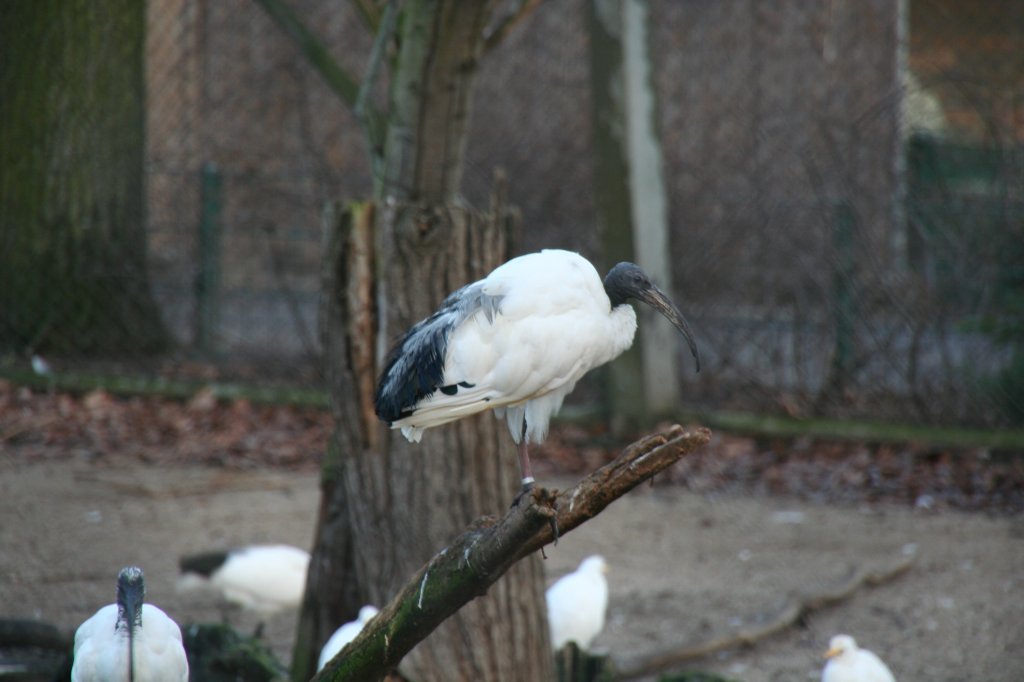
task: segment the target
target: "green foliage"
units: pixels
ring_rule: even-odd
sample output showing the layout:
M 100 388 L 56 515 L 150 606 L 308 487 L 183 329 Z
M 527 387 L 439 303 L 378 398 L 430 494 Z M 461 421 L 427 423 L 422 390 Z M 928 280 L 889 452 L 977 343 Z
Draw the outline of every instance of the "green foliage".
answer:
M 615 678 L 613 665 L 610 657 L 591 654 L 578 648 L 575 642 L 570 642 L 556 653 L 556 673 L 558 682 L 609 682 Z
M 216 624 L 191 624 L 181 629 L 190 669 L 190 679 L 203 680 L 209 682 L 234 682 L 239 679 L 251 682 L 268 682 L 285 679 L 287 672 L 268 647 L 254 637 L 242 635 L 228 625 Z

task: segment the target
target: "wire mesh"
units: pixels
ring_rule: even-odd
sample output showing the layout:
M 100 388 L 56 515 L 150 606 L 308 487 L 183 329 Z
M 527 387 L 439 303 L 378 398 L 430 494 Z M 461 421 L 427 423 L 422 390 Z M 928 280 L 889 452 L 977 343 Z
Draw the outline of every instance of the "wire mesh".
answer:
M 862 3 L 726 2 L 651 2 L 654 67 L 673 236 L 674 293 L 698 334 L 705 368 L 696 379 L 682 361 L 688 406 L 904 420 L 1003 427 L 1024 422 L 1024 23 L 1024 6 L 1015 2 L 961 3 L 951 0 L 871 0 Z M 188 356 L 265 381 L 285 377 L 320 382 L 316 312 L 324 206 L 333 201 L 366 197 L 372 182 L 361 126 L 257 3 L 241 0 L 152 0 L 145 5 L 145 269 L 108 277 L 109 295 L 146 286 L 176 349 L 167 356 L 171 366 Z M 495 166 L 508 172 L 510 198 L 524 213 L 523 251 L 564 246 L 609 263 L 619 259 L 599 252 L 593 197 L 587 40 L 583 1 L 544 4 L 481 60 L 463 188 L 469 201 L 484 205 Z M 373 40 L 352 7 L 326 0 L 296 0 L 290 4 L 345 68 L 360 75 Z M 46 343 L 14 336 L 9 318 L 0 328 L 3 347 L 24 354 L 47 351 Z M 72 340 L 50 345 L 65 351 L 67 367 L 88 362 L 98 349 Z M 6 67 L 0 92 L 17 92 L 23 76 Z M 4 281 L 29 291 L 40 284 L 24 272 Z M 110 350 L 131 355 L 131 329 Z

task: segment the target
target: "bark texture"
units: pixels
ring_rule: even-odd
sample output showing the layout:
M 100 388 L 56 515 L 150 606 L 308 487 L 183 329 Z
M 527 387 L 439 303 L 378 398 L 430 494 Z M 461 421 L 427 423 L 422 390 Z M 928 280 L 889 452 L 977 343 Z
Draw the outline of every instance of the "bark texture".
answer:
M 388 348 L 408 327 L 430 314 L 451 291 L 483 276 L 508 258 L 508 213 L 500 188 L 489 211 L 476 212 L 458 203 L 471 90 L 487 26 L 496 2 L 471 0 L 410 0 L 402 3 L 395 38 L 384 144 L 374 187 L 375 200 L 348 209 L 331 235 L 325 269 L 323 318 L 328 368 L 337 426 L 325 466 L 320 520 L 293 663 L 293 679 L 309 679 L 320 647 L 338 624 L 352 618 L 363 603 L 386 604 L 415 571 L 478 515 L 505 512 L 519 486 L 517 459 L 505 426 L 488 413 L 429 431 L 420 444 L 410 444 L 376 420 L 373 405 L 374 387 Z M 486 595 L 461 609 L 403 659 L 400 671 L 414 680 L 545 680 L 553 678 L 543 597 L 544 575 L 537 557 L 517 563 Z
M 0 66 L 0 204 L 0 348 L 30 351 L 118 352 L 159 350 L 167 338 L 149 291 L 147 279 L 143 181 L 144 121 L 143 52 L 145 20 L 143 0 L 15 0 L 0 4 L 0 38 L 5 52 Z
M 703 428 L 687 430 L 675 425 L 664 432 L 643 438 L 625 449 L 615 460 L 584 478 L 575 487 L 562 492 L 538 488 L 499 518 L 482 517 L 436 553 L 397 591 L 396 595 L 348 646 L 317 676 L 316 681 L 359 681 L 380 679 L 411 647 L 464 605 L 477 603 L 506 571 L 524 557 L 535 560 L 537 549 L 555 540 L 552 519 L 557 519 L 560 533 L 567 533 L 598 514 L 613 501 L 708 441 L 711 433 Z
M 507 259 L 507 224 L 513 219 L 499 199 L 489 212 L 475 212 L 461 207 L 429 208 L 419 204 L 359 204 L 343 214 L 326 273 L 324 317 L 334 409 L 338 426 L 325 467 L 320 525 L 307 592 L 324 605 L 306 604 L 299 637 L 317 645 L 306 649 L 306 670 L 320 644 L 363 603 L 386 604 L 410 577 L 478 515 L 504 513 L 520 487 L 515 451 L 504 423 L 487 414 L 428 431 L 420 444 L 411 444 L 379 422 L 373 411 L 374 384 L 386 349 L 407 327 L 431 313 L 449 292 L 482 276 Z M 543 606 L 544 571 L 537 556 L 516 565 L 481 598 L 467 605 L 412 651 L 402 662 L 401 672 L 415 680 L 550 680 L 552 663 Z M 302 678 L 295 665 L 294 679 Z

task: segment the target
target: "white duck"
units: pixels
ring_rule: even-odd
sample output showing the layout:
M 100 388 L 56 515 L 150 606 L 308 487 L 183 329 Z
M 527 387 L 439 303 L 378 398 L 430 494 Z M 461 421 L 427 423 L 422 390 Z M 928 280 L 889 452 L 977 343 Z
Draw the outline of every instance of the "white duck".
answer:
M 828 660 L 822 674 L 822 682 L 895 682 L 895 678 L 884 662 L 872 652 L 866 649 L 859 648 L 854 638 L 848 635 L 837 635 L 831 638 L 829 648 L 825 655 Z
M 380 612 L 375 606 L 365 605 L 359 610 L 357 619 L 341 625 L 326 642 L 321 651 L 317 670 L 320 670 L 350 642 L 356 638 L 365 625 Z
M 206 586 L 218 590 L 226 600 L 243 608 L 269 615 L 281 610 L 298 607 L 303 597 L 310 558 L 309 552 L 287 545 L 254 545 L 228 551 L 213 551 L 181 558 L 179 563 L 182 577 L 179 581 L 179 590 L 189 590 Z
M 605 576 L 609 567 L 603 557 L 595 555 L 583 560 L 577 570 L 560 578 L 546 591 L 546 597 L 552 648 L 557 651 L 570 641 L 574 641 L 580 649 L 587 650 L 604 626 L 608 599 L 608 585 Z

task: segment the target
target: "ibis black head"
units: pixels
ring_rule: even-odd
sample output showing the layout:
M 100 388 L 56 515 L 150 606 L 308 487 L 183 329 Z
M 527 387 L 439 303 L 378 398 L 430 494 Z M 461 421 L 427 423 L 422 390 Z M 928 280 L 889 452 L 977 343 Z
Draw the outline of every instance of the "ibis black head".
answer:
M 204 577 L 209 578 L 226 563 L 230 555 L 229 551 L 211 551 L 203 553 L 181 557 L 179 560 L 179 568 L 182 573 L 194 573 Z
M 143 572 L 141 568 L 131 566 L 121 570 L 118 577 L 117 590 L 118 618 L 119 623 L 123 622 L 130 630 L 141 625 L 142 615 L 142 607 L 145 595 L 145 589 Z
M 698 350 L 690 327 L 682 314 L 668 296 L 654 284 L 642 269 L 634 263 L 620 262 L 609 271 L 604 280 L 604 287 L 613 307 L 626 303 L 631 298 L 644 302 L 665 316 L 683 335 L 695 359 L 697 372 L 701 370 Z

